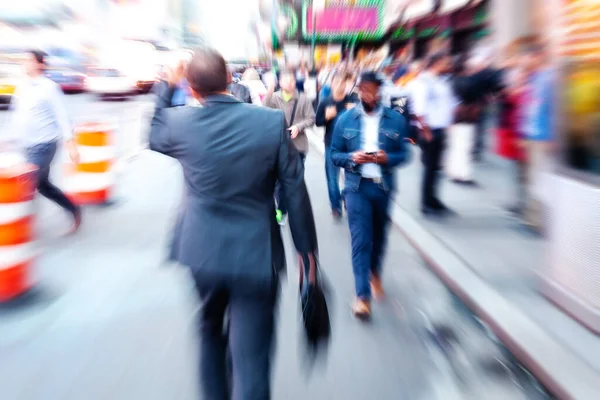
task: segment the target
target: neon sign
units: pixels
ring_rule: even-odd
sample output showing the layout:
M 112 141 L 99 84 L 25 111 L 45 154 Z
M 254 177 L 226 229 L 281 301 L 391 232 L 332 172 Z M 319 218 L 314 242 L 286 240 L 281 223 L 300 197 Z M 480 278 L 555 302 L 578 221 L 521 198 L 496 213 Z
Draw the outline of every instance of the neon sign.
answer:
M 355 0 L 351 5 L 347 2 L 325 2 L 325 8 L 316 12 L 314 33 L 317 39 L 340 39 L 344 40 L 357 39 L 378 39 L 382 37 L 384 33 L 383 28 L 383 17 L 385 2 L 384 0 Z M 312 38 L 313 34 L 313 22 L 312 1 L 306 1 L 303 5 L 303 36 L 306 38 Z

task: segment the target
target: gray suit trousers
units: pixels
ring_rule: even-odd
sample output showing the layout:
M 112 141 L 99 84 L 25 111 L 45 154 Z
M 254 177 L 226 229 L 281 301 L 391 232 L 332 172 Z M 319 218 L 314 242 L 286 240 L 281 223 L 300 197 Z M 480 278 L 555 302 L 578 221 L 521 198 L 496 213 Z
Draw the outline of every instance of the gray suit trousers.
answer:
M 247 280 L 243 285 L 229 280 L 199 273 L 195 273 L 194 277 L 198 294 L 202 305 L 198 317 L 198 326 L 200 338 L 200 389 L 203 400 L 270 400 L 270 388 L 271 360 L 274 344 L 275 315 L 279 288 L 278 280 L 275 276 L 271 287 L 266 287 L 263 282 L 251 286 Z M 232 368 L 233 382 L 230 382 L 229 369 Z M 231 365 L 227 365 L 229 352 Z

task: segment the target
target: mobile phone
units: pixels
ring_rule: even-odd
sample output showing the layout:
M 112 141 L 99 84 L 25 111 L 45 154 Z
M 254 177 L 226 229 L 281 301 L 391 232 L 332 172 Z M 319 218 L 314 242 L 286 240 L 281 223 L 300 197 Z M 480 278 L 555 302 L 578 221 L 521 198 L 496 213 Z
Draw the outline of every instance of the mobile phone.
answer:
M 366 152 L 367 155 L 375 155 L 378 153 L 376 152 Z

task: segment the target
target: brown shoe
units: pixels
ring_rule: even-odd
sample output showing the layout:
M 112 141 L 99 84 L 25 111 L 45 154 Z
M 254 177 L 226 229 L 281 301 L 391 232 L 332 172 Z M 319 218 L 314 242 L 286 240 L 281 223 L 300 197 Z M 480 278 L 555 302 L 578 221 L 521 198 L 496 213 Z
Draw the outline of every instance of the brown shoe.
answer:
M 372 295 L 375 300 L 380 300 L 384 298 L 385 296 L 385 292 L 383 288 L 381 278 L 373 275 L 371 278 L 371 291 Z
M 368 300 L 357 298 L 354 303 L 352 307 L 353 312 L 354 316 L 360 319 L 366 319 L 370 318 L 371 314 L 371 310 L 370 303 Z

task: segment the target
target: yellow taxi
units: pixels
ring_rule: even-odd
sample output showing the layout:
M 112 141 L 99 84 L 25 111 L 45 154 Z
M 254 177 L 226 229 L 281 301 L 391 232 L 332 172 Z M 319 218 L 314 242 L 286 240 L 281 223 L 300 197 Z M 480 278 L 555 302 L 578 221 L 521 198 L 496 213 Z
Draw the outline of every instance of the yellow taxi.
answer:
M 8 105 L 11 101 L 17 87 L 22 78 L 22 73 L 21 69 L 19 65 L 9 64 L 0 64 L 0 104 Z

